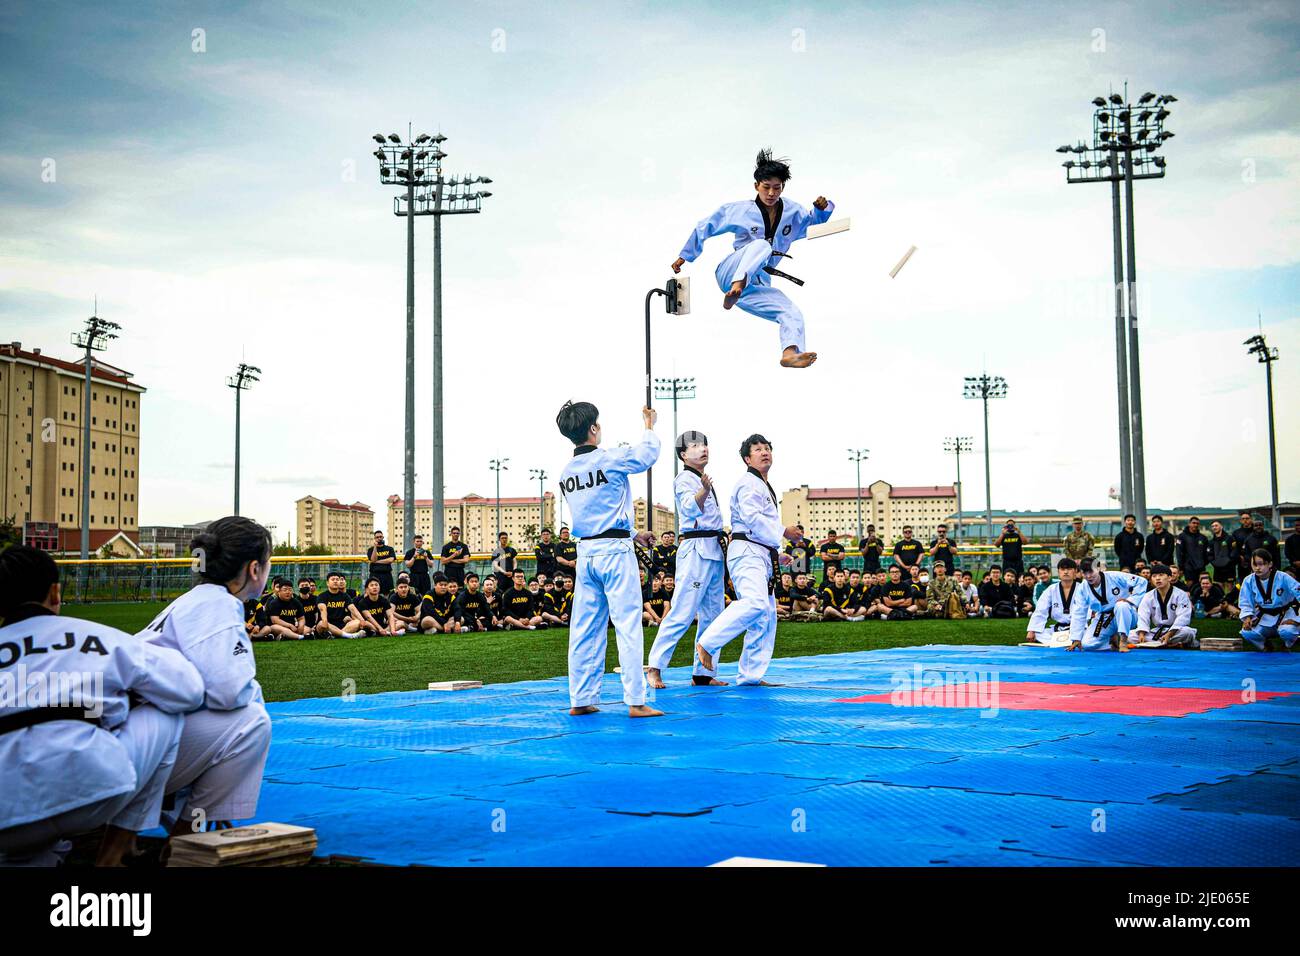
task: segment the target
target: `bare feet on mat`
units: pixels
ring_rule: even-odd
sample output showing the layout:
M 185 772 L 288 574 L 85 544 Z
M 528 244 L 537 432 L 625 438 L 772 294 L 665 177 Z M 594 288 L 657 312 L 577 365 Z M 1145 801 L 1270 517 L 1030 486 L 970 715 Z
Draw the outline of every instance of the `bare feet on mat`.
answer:
M 727 310 L 731 309 L 744 291 L 745 285 L 745 280 L 735 280 L 732 284 L 730 290 L 725 294 L 723 302 L 723 308 Z
M 703 648 L 701 644 L 696 643 L 696 653 L 705 670 L 714 670 L 714 662 L 710 654 Z
M 793 368 L 805 368 L 811 366 L 817 359 L 817 352 L 801 352 L 791 345 L 783 353 L 780 362 L 781 366 Z
M 722 681 L 716 678 L 712 678 L 708 683 L 707 686 L 729 686 L 728 682 Z
M 660 669 L 651 667 L 646 672 L 646 679 L 649 686 L 656 689 L 665 689 L 666 686 L 662 679 Z
M 772 687 L 776 687 L 785 686 L 780 684 L 769 682 L 763 680 L 758 683 L 758 686 Z
M 634 718 L 651 717 L 664 716 L 663 712 L 645 705 L 636 705 L 634 706 L 629 706 L 628 713 L 629 717 Z
M 569 715 L 576 716 L 586 715 L 598 712 L 599 708 L 593 705 L 588 705 L 586 706 L 570 708 Z

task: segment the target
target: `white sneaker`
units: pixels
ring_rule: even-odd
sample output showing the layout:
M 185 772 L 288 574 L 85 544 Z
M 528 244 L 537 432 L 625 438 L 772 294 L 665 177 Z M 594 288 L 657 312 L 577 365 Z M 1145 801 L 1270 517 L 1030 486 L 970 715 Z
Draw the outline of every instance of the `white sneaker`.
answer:
M 532 625 L 528 625 L 526 629 L 532 631 L 536 630 L 536 627 Z
M 846 619 L 850 622 L 860 622 L 866 619 L 864 616 L 858 615 L 860 616 L 851 616 Z

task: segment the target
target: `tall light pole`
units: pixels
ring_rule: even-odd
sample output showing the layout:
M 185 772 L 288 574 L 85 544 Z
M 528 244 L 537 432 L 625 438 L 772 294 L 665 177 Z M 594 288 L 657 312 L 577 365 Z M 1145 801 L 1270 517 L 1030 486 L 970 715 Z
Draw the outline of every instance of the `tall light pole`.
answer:
M 1267 345 L 1265 337 L 1262 332 L 1247 339 L 1243 344 L 1249 346 L 1248 354 L 1258 355 L 1258 363 L 1265 364 L 1266 376 L 1271 484 L 1271 519 L 1275 534 L 1281 535 L 1282 530 L 1280 516 L 1274 420 L 1274 405 L 1271 366 L 1279 357 L 1278 349 Z
M 403 496 L 404 536 L 403 548 L 409 548 L 415 529 L 414 447 L 415 443 L 415 394 L 414 217 L 407 215 L 406 309 L 405 324 L 405 397 L 404 468 Z M 429 138 L 428 134 L 420 134 L 416 141 L 411 141 L 408 125 L 408 142 L 404 143 L 398 134 L 374 134 L 373 138 L 379 145 L 373 155 L 378 159 L 381 184 L 405 187 L 408 209 L 413 203 L 415 185 L 425 181 L 429 172 L 428 151 L 420 148 Z M 440 480 L 435 476 L 435 499 Z M 435 500 L 435 521 L 440 511 Z
M 260 380 L 261 368 L 240 362 L 235 375 L 227 378 L 227 386 L 235 390 L 235 454 L 233 515 L 240 515 L 241 411 L 241 392 L 250 388 L 252 384 Z
M 956 454 L 957 519 L 956 538 L 960 538 L 962 523 L 962 513 L 960 463 L 961 454 L 971 452 L 973 448 L 973 439 L 968 436 L 947 437 L 944 442 L 944 452 Z
M 488 466 L 496 473 L 496 532 L 498 539 L 501 532 L 501 510 L 500 487 L 500 474 L 502 470 L 508 470 L 508 458 L 502 459 L 491 459 Z
M 1174 133 L 1164 129 L 1164 121 L 1170 114 L 1168 107 L 1177 97 L 1146 92 L 1133 105 L 1127 101 L 1127 87 L 1124 94 L 1114 93 L 1093 98 L 1093 144 L 1057 147 L 1058 153 L 1074 153 L 1087 158 L 1066 160 L 1067 183 L 1104 182 L 1111 183 L 1115 290 L 1117 381 L 1120 422 L 1121 503 L 1124 511 L 1133 511 L 1142 527 L 1146 525 L 1145 475 L 1135 263 L 1133 181 L 1165 177 L 1165 157 L 1153 155 Z M 1125 185 L 1126 242 L 1121 240 L 1119 182 Z M 1127 334 L 1125 333 L 1124 306 L 1128 305 Z
M 83 330 L 72 335 L 72 343 L 85 350 L 84 366 L 82 428 L 81 512 L 80 556 L 83 561 L 89 559 L 91 475 L 91 432 L 92 368 L 93 364 L 92 351 L 105 351 L 108 342 L 117 338 L 121 325 L 92 314 L 85 322 Z
M 849 460 L 856 463 L 856 490 L 857 512 L 857 536 L 860 543 L 863 531 L 861 484 L 861 462 L 869 457 L 869 449 L 848 449 L 849 455 Z
M 645 407 L 652 407 L 652 349 L 650 311 L 651 301 L 655 295 L 665 296 L 665 310 L 670 314 L 682 315 L 689 314 L 689 280 L 685 278 L 679 279 L 669 278 L 664 288 L 655 288 L 648 291 L 645 298 Z M 646 473 L 647 488 L 646 497 L 646 530 L 653 532 L 653 468 L 647 468 Z
M 539 484 L 539 524 L 538 526 L 539 536 L 542 529 L 546 527 L 544 503 L 544 493 L 545 481 L 548 476 L 544 469 L 530 469 L 530 478 L 534 478 L 538 480 Z
M 967 376 L 964 380 L 963 397 L 969 399 L 980 399 L 983 403 L 986 486 L 986 520 L 988 541 L 990 545 L 994 541 L 991 505 L 991 473 L 989 439 L 989 423 L 988 402 L 990 398 L 1004 398 L 1007 393 L 1007 381 L 1001 376 L 991 376 L 984 373 L 977 377 Z
M 443 540 L 444 500 L 444 426 L 442 316 L 442 217 L 448 215 L 476 214 L 481 212 L 481 200 L 493 194 L 474 188 L 479 184 L 488 184 L 493 181 L 485 176 L 455 175 L 445 179 L 441 163 L 447 155 L 440 146 L 448 138 L 440 133 L 435 135 L 423 134 L 415 138 L 415 160 L 427 163 L 419 182 L 420 189 L 394 198 L 394 215 L 407 216 L 410 209 L 414 216 L 432 216 L 434 225 L 433 270 L 432 482 L 433 492 L 432 535 L 434 540 Z
M 672 411 L 673 419 L 672 440 L 674 444 L 679 433 L 678 416 L 678 400 L 689 400 L 695 398 L 695 379 L 691 377 L 685 378 L 674 377 L 672 378 L 658 378 L 654 380 L 656 398 L 670 398 L 672 402 Z M 679 472 L 680 460 L 673 448 L 673 472 L 675 480 Z M 676 514 L 677 510 L 674 506 L 674 530 L 679 531 L 680 517 Z

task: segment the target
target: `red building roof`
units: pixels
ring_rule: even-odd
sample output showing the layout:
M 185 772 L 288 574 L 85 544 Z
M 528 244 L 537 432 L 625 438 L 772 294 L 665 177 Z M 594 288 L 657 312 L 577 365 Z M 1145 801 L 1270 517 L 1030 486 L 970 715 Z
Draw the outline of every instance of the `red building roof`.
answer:
M 486 504 L 495 506 L 497 499 L 484 497 L 472 493 L 464 498 L 444 498 L 444 507 L 453 507 L 465 504 Z M 499 502 L 503 505 L 520 505 L 537 504 L 539 500 L 535 497 L 502 497 Z M 390 507 L 395 507 L 404 505 L 404 499 L 396 495 L 390 495 L 387 500 Z M 415 502 L 417 507 L 432 507 L 432 499 L 421 499 L 417 498 Z M 553 492 L 545 492 L 545 499 L 550 500 L 554 498 Z
M 84 361 L 70 362 L 44 355 L 38 349 L 31 351 L 23 351 L 20 341 L 0 344 L 0 354 L 35 363 L 35 364 L 65 371 L 81 376 L 85 373 Z M 131 373 L 92 359 L 92 379 L 143 390 L 142 386 L 130 381 Z
M 896 498 L 939 497 L 956 497 L 955 486 L 892 486 L 888 497 Z M 828 488 L 808 488 L 808 498 L 812 500 L 839 499 L 843 498 L 855 499 L 858 493 L 856 487 L 830 487 Z M 863 497 L 870 497 L 869 487 L 863 486 Z

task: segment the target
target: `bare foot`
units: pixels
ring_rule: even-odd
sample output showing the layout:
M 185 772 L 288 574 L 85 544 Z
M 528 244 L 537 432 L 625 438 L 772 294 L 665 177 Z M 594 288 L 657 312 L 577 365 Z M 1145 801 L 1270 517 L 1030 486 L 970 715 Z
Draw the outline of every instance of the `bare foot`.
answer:
M 665 689 L 666 686 L 661 677 L 660 669 L 651 667 L 646 670 L 646 679 L 650 687 L 658 689 Z
M 805 368 L 811 366 L 817 359 L 817 353 L 813 352 L 799 352 L 793 347 L 789 347 L 783 353 L 780 362 L 781 366 L 793 368 Z
M 713 678 L 709 681 L 707 686 L 729 686 L 728 682 L 722 681 L 716 678 Z
M 696 643 L 696 653 L 705 670 L 714 670 L 714 663 L 710 654 L 703 648 L 701 644 Z
M 599 708 L 593 705 L 588 705 L 586 706 L 570 708 L 569 714 L 573 716 L 578 716 L 590 714 L 598 712 Z
M 780 687 L 785 685 L 768 682 L 764 680 L 759 682 L 758 686 L 773 687 Z
M 663 712 L 645 705 L 630 706 L 628 711 L 629 717 L 634 718 L 651 717 L 664 716 Z
M 730 289 L 724 297 L 723 304 L 723 308 L 727 310 L 731 309 L 743 292 L 745 285 L 745 280 L 734 280 Z

